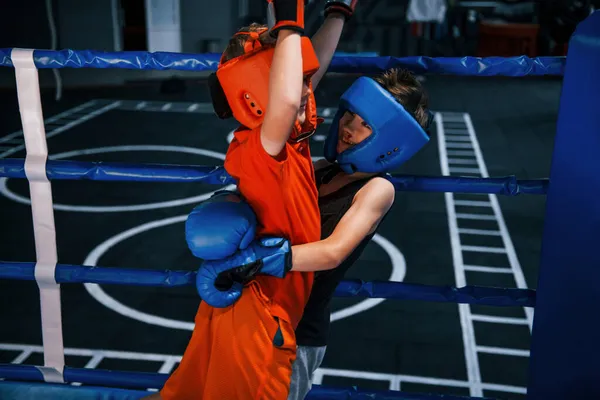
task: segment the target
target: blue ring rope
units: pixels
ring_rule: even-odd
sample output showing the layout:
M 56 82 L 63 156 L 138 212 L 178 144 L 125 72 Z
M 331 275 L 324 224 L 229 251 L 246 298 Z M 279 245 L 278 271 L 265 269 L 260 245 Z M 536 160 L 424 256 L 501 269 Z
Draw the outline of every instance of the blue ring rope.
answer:
M 203 166 L 117 163 L 70 161 L 59 160 L 48 160 L 46 166 L 48 180 L 78 180 L 111 181 L 168 182 L 195 182 L 214 185 L 236 184 L 234 180 L 230 177 L 222 166 Z M 421 176 L 391 175 L 387 177 L 393 183 L 397 191 L 473 193 L 494 194 L 512 196 L 524 194 L 546 195 L 549 181 L 544 179 L 536 180 L 518 180 L 515 176 L 488 178 L 445 176 Z M 0 177 L 26 179 L 24 164 L 25 159 L 1 159 L 0 164 Z
M 64 372 L 64 378 L 67 383 L 79 382 L 85 385 L 106 385 L 115 387 L 144 389 L 149 388 L 161 388 L 164 384 L 169 375 L 158 373 L 131 372 L 65 367 Z M 355 387 L 341 388 L 317 385 L 313 385 L 311 390 L 305 400 L 365 400 L 369 399 L 388 400 L 487 400 L 482 398 L 467 397 L 447 395 L 417 394 L 394 391 L 362 390 Z M 26 380 L 32 382 L 44 382 L 43 375 L 34 365 L 0 364 L 0 378 L 15 380 Z M 0 393 L 2 393 L 2 386 L 4 382 L 0 382 Z M 15 385 L 15 382 L 6 382 L 10 385 Z M 103 389 L 109 393 L 111 389 Z
M 452 286 L 441 286 L 382 281 L 342 280 L 333 295 L 340 297 L 380 298 L 403 300 L 414 300 L 485 305 L 501 307 L 535 307 L 536 299 L 536 291 L 531 289 L 502 288 L 473 286 L 467 286 L 459 288 Z M 178 287 L 196 285 L 196 272 L 191 271 L 153 270 L 126 268 L 114 268 L 61 264 L 57 264 L 55 272 L 56 283 L 88 283 L 159 287 Z M 26 280 L 34 281 L 35 262 L 0 262 L 0 279 Z
M 544 57 L 530 58 L 525 56 L 513 57 L 442 57 L 438 58 L 426 57 L 392 57 L 388 56 L 372 57 L 342 56 L 333 56 L 328 72 L 357 73 L 377 73 L 393 67 L 406 68 L 418 73 L 427 73 L 472 76 L 505 76 L 516 77 L 549 75 L 560 76 L 564 75 L 566 57 Z M 34 50 L 33 57 L 37 69 L 52 68 L 78 68 L 158 70 L 215 71 L 218 65 L 220 53 L 193 54 L 162 52 L 106 52 L 90 50 L 65 50 Z M 0 66 L 13 67 L 11 56 L 12 48 L 0 48 Z

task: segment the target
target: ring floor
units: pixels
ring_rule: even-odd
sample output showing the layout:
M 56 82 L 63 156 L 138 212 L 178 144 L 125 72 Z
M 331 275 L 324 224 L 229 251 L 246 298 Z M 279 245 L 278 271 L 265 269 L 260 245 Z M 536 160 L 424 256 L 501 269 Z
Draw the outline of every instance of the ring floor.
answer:
M 483 395 L 500 399 L 525 399 L 533 310 L 395 300 L 339 298 L 334 300 L 332 331 L 327 355 L 314 381 L 321 384 L 459 395 Z M 368 280 L 390 280 L 437 285 L 480 285 L 536 289 L 543 225 L 545 197 L 532 195 L 501 196 L 398 192 L 393 209 L 374 239 L 347 277 Z M 65 91 L 63 100 L 55 103 L 52 92 L 42 92 L 49 152 L 52 157 L 75 160 L 210 165 L 221 165 L 235 124 L 213 116 L 205 80 L 189 80 L 185 93 L 161 95 L 158 82 L 131 83 L 124 87 Z M 427 76 L 424 84 L 430 93 L 430 106 L 438 113 L 430 145 L 395 173 L 427 175 L 504 176 L 513 174 L 522 179 L 546 178 L 549 174 L 561 85 L 560 79 L 478 78 Z M 59 263 L 114 267 L 195 270 L 199 265 L 186 248 L 183 226 L 185 215 L 206 195 L 218 187 L 197 184 L 66 181 L 52 181 Z M 176 367 L 190 336 L 193 319 L 199 300 L 193 288 L 175 289 L 67 284 L 61 286 L 64 345 L 68 366 L 168 373 Z M 43 365 L 39 297 L 36 282 L 0 281 L 0 361 Z M 27 180 L 0 180 L 0 259 L 7 261 L 35 261 L 35 250 Z M 0 92 L 3 114 L 0 135 L 0 157 L 25 157 L 16 91 Z M 355 76 L 329 75 L 317 90 L 317 103 L 326 121 L 312 141 L 313 156 L 318 158 L 339 96 Z

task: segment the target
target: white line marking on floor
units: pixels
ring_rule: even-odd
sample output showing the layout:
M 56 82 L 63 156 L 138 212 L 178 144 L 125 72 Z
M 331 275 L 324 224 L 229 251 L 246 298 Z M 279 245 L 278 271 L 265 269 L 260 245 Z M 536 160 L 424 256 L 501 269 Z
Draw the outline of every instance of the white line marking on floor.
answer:
M 489 195 L 494 213 L 497 217 L 497 221 L 508 257 L 515 279 L 518 288 L 523 289 L 528 288 L 524 275 L 508 230 L 505 223 L 503 215 L 496 195 Z M 465 123 L 474 143 L 474 151 L 482 169 L 482 177 L 489 177 L 488 171 L 484 161 L 483 156 L 476 137 L 471 118 L 469 114 L 464 114 Z M 528 320 L 530 333 L 531 332 L 533 321 L 534 309 L 526 306 L 524 309 Z
M 477 346 L 477 351 L 481 353 L 493 354 L 502 355 L 513 356 L 526 357 L 530 357 L 530 351 L 526 350 L 496 347 L 486 346 Z
M 13 364 L 20 364 L 22 363 L 32 354 L 33 350 L 34 349 L 24 349 L 26 350 L 22 350 L 20 354 L 14 359 L 10 362 Z M 40 349 L 42 349 L 41 346 Z
M 507 252 L 505 248 L 500 248 L 484 246 L 476 246 L 462 245 L 462 250 L 465 251 L 484 253 L 489 253 L 504 254 Z
M 484 384 L 471 384 L 468 382 L 459 380 L 398 374 L 378 373 L 363 371 L 346 370 L 327 368 L 318 368 L 315 374 L 314 384 L 322 384 L 323 377 L 339 377 L 355 379 L 363 379 L 375 381 L 382 381 L 390 383 L 390 390 L 392 390 L 392 385 L 398 385 L 398 391 L 402 383 L 407 383 L 438 386 L 469 388 L 476 388 L 476 391 L 489 390 L 511 393 L 526 393 L 527 388 L 509 385 L 482 383 Z
M 49 125 L 60 119 L 68 116 L 90 107 L 96 104 L 96 101 L 92 100 L 83 104 L 70 109 L 60 113 L 52 117 L 45 119 L 44 122 L 45 125 Z M 19 144 L 24 142 L 22 130 L 19 130 L 0 138 L 0 143 Z M 16 140 L 11 140 L 18 137 L 20 137 Z
M 462 148 L 462 149 L 469 148 L 473 148 L 472 144 L 468 143 L 462 143 L 448 142 L 447 144 L 446 142 L 446 147 L 449 148 L 455 149 Z
M 448 161 L 449 164 L 471 165 L 477 165 L 477 160 L 475 159 L 467 159 L 463 158 L 461 159 L 453 158 L 449 158 Z
M 515 253 L 508 232 L 505 228 L 503 217 L 495 194 L 484 194 L 478 196 L 487 196 L 486 201 L 463 200 L 467 195 L 445 193 L 446 204 L 453 256 L 456 284 L 461 286 L 466 284 L 465 272 L 494 273 L 511 273 L 517 283 L 521 280 L 521 285 L 526 287 L 525 282 L 519 277 L 522 273 L 515 255 L 511 260 L 511 253 Z M 485 178 L 489 177 L 472 123 L 468 114 L 462 114 L 462 122 L 456 117 L 451 118 L 456 122 L 450 125 L 444 119 L 447 114 L 438 115 L 436 119 L 438 130 L 438 144 L 441 168 L 444 175 L 459 174 L 474 174 Z M 503 349 L 477 346 L 474 331 L 473 319 L 468 318 L 472 313 L 469 305 L 459 305 L 464 348 L 470 387 L 470 395 L 474 397 L 482 397 L 483 385 L 479 369 L 479 351 L 486 352 L 520 354 L 516 349 Z M 495 268 L 491 265 L 473 266 L 465 266 L 462 258 L 463 252 L 506 254 L 509 258 L 510 268 Z M 499 236 L 502 240 L 503 246 L 482 246 L 462 245 L 460 235 Z M 468 229 L 460 227 L 465 220 L 495 221 L 499 229 Z M 478 207 L 482 213 L 475 212 L 461 213 L 459 207 Z M 495 321 L 498 325 L 503 321 L 509 325 L 512 320 L 504 320 L 499 317 Z M 531 309 L 525 308 L 528 323 Z M 446 131 L 459 134 L 446 136 Z M 448 156 L 452 156 L 453 166 L 449 163 Z M 471 147 L 473 151 L 461 150 Z M 466 164 L 469 168 L 459 167 Z M 468 134 L 469 140 L 464 136 Z
M 488 201 L 482 201 L 462 200 L 455 200 L 455 205 L 461 206 L 476 207 L 491 207 L 491 203 Z
M 450 173 L 462 173 L 469 174 L 480 175 L 480 171 L 478 169 L 474 168 L 468 168 L 454 167 L 450 167 L 449 169 Z
M 179 363 L 181 356 L 177 356 L 165 354 L 153 353 L 145 353 L 125 351 L 115 350 L 96 349 L 76 348 L 69 348 L 65 347 L 65 355 L 90 357 L 99 356 L 110 358 L 131 360 L 152 361 L 164 362 L 170 357 L 176 357 Z M 0 343 L 0 350 L 17 351 L 29 351 L 35 353 L 43 353 L 43 346 L 22 344 Z
M 448 156 L 462 156 L 475 157 L 475 155 L 474 151 L 470 150 L 469 151 L 461 150 L 447 150 L 447 152 L 446 152 Z
M 465 131 L 465 135 L 452 135 L 451 137 L 447 136 L 447 143 L 456 142 L 469 142 L 469 144 L 471 140 L 469 136 L 467 131 Z
M 475 397 L 483 397 L 483 392 L 481 386 L 481 376 L 479 364 L 475 347 L 475 339 L 474 328 L 469 318 L 470 310 L 468 304 L 460 304 L 458 305 L 466 366 L 469 386 L 470 390 L 470 396 Z M 461 249 L 460 238 L 458 233 L 457 218 L 453 202 L 453 193 L 444 193 L 450 237 L 456 286 L 461 287 L 466 286 L 466 280 L 463 257 Z M 446 176 L 450 175 L 447 159 L 447 151 L 445 139 L 443 122 L 441 114 L 436 113 L 435 119 L 438 136 L 438 146 L 442 175 Z
M 501 236 L 500 232 L 496 230 L 471 229 L 465 228 L 459 228 L 458 233 L 461 234 L 479 235 L 486 236 Z
M 457 213 L 455 217 L 460 219 L 479 220 L 485 220 L 494 221 L 497 219 L 492 215 L 479 214 L 461 213 Z
M 78 119 L 52 130 L 48 131 L 46 134 L 46 139 L 53 137 L 87 121 L 100 115 L 119 106 L 120 102 L 115 102 L 108 105 L 84 115 Z M 24 144 L 23 145 L 17 146 L 11 149 L 0 154 L 0 158 L 3 158 L 7 156 L 15 153 L 26 148 Z
M 495 273 L 512 273 L 512 269 L 510 268 L 494 267 L 478 266 L 474 266 L 466 265 L 464 267 L 466 271 L 476 272 Z
M 170 374 L 176 364 L 181 361 L 181 357 L 178 357 L 170 356 L 162 365 L 158 372 L 158 373 L 169 374 Z
M 502 317 L 486 315 L 472 314 L 470 318 L 474 321 L 493 323 L 509 324 L 518 325 L 528 325 L 527 319 L 523 318 L 506 317 Z
M 18 144 L 22 144 L 24 143 L 24 139 L 22 138 L 18 138 L 20 139 L 13 139 L 5 141 L 4 143 L 12 145 Z

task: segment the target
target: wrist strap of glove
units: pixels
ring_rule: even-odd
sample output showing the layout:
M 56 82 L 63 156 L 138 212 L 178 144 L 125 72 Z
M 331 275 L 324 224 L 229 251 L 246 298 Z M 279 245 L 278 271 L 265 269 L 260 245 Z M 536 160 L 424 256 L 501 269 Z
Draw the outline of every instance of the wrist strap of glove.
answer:
M 304 0 L 269 0 L 267 12 L 268 25 L 272 36 L 276 37 L 280 29 L 292 30 L 304 34 Z
M 356 2 L 356 0 L 327 0 L 324 7 L 324 13 L 325 17 L 332 13 L 338 13 L 344 16 L 347 21 L 353 14 Z

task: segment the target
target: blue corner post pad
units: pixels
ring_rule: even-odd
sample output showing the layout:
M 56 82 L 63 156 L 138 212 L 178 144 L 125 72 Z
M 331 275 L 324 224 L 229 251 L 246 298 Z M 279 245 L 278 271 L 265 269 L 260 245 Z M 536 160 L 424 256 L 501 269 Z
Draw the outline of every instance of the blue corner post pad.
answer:
M 547 199 L 540 268 L 538 282 L 536 308 L 532 334 L 528 396 L 532 400 L 600 399 L 600 377 L 598 366 L 600 358 L 599 322 L 600 304 L 600 253 L 598 249 L 600 234 L 600 96 L 600 11 L 597 11 L 579 24 L 570 41 L 561 97 Z

